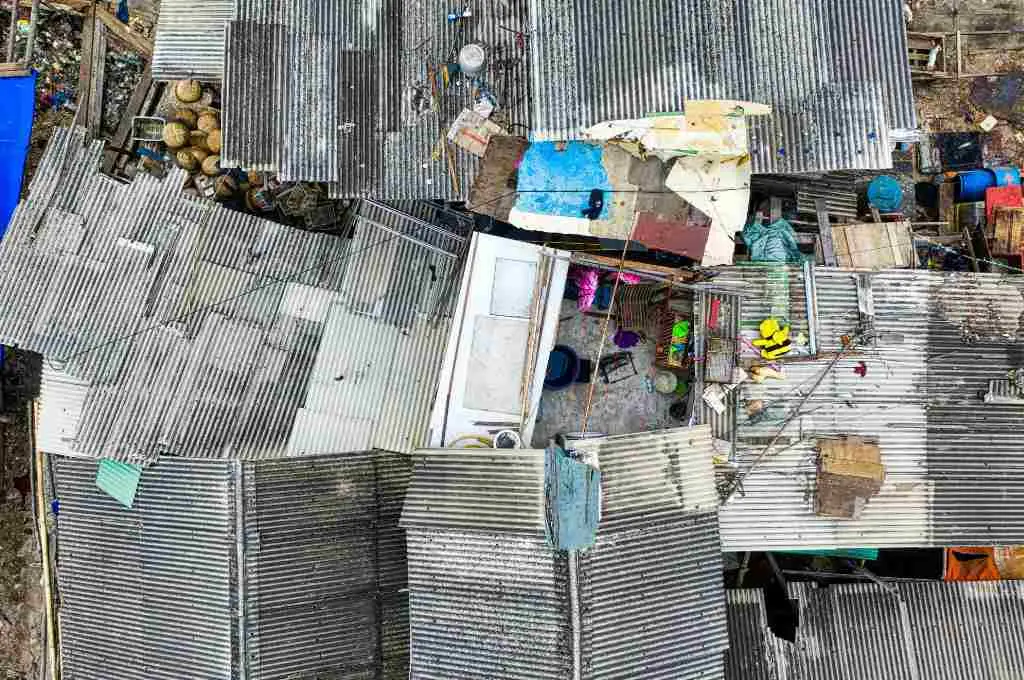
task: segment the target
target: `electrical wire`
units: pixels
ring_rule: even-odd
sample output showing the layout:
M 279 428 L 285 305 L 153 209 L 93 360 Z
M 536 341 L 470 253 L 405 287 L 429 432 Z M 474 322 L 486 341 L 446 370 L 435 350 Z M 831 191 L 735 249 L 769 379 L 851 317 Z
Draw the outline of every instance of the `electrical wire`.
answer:
M 61 363 L 67 363 L 88 354 L 160 329 L 168 324 L 180 322 L 224 305 L 247 297 L 273 286 L 291 283 L 306 275 L 343 262 L 352 257 L 385 245 L 402 236 L 396 234 L 359 249 L 345 253 L 339 257 L 325 260 L 320 263 L 298 271 L 288 277 L 267 282 L 233 295 L 211 302 L 179 315 L 158 321 L 159 322 L 81 350 L 65 358 L 55 360 Z M 586 190 L 541 190 L 511 190 L 482 202 L 466 205 L 467 210 L 472 211 L 503 200 L 511 196 L 527 194 L 547 194 L 552 193 L 585 194 Z M 619 274 L 623 271 L 636 226 L 635 221 L 626 240 L 618 268 Z M 672 191 L 606 190 L 605 193 L 630 195 L 635 194 L 678 194 Z M 986 260 L 964 256 L 1011 270 L 1024 273 L 1023 270 Z M 857 250 L 850 255 L 890 249 L 890 248 Z M 428 227 L 421 225 L 410 235 L 417 235 Z M 920 237 L 914 237 L 944 248 L 945 246 Z M 704 189 L 703 193 L 713 193 L 718 190 Z M 610 315 L 606 318 L 605 331 L 607 331 Z M 620 277 L 616 277 L 615 290 L 618 286 Z M 951 249 L 946 248 L 949 252 L 957 253 Z M 600 346 L 603 352 L 604 341 Z M 51 367 L 53 362 L 49 360 Z

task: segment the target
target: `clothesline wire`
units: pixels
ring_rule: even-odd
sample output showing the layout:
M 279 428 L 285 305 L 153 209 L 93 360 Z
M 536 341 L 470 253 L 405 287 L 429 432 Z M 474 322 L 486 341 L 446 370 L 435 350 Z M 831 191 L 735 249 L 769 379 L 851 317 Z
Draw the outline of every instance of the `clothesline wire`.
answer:
M 404 235 L 395 234 L 374 243 L 353 251 L 347 252 L 336 258 L 326 259 L 317 264 L 297 271 L 286 277 L 269 281 L 227 297 L 214 301 L 173 317 L 163 319 L 155 323 L 84 349 L 58 361 L 66 363 L 85 355 L 133 339 L 150 332 L 155 331 L 169 324 L 176 323 L 254 294 L 273 286 L 291 283 L 306 275 L 343 262 L 352 257 L 382 247 Z M 586 193 L 582 191 L 556 190 L 512 190 L 490 199 L 467 206 L 470 210 L 487 206 L 514 195 L 534 193 Z M 635 222 L 624 245 L 618 268 L 619 273 L 623 271 L 636 226 Z M 977 258 L 965 257 L 998 266 L 1014 271 L 1024 272 L 1024 270 Z M 646 192 L 634 190 L 611 190 L 607 193 L 676 193 L 674 192 Z M 410 235 L 417 235 L 428 226 L 423 224 Z M 886 248 L 857 251 L 850 254 L 858 254 Z M 610 311 L 606 317 L 605 332 L 610 321 Z M 603 334 L 601 346 L 602 351 L 606 338 Z M 620 276 L 616 278 L 615 289 L 617 289 Z M 586 420 L 589 416 L 589 406 Z

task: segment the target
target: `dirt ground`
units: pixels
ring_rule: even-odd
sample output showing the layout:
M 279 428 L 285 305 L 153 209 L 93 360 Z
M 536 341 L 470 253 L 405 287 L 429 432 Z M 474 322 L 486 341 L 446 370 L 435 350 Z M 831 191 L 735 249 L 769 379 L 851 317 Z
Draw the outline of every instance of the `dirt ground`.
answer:
M 1024 99 L 1014 96 L 1024 79 L 1024 33 L 1019 32 L 1024 25 L 1024 3 L 1019 0 L 914 0 L 911 4 L 913 18 L 908 30 L 917 33 L 943 34 L 946 40 L 946 71 L 953 77 L 928 81 L 914 81 L 920 128 L 926 132 L 956 132 L 977 131 L 981 122 L 992 114 L 999 122 L 986 139 L 986 156 L 1018 166 L 1024 159 L 1024 112 L 1018 108 L 1024 105 Z M 961 78 L 955 78 L 957 60 L 956 37 L 957 27 L 961 34 L 960 44 Z M 1013 100 L 1017 100 L 1015 113 Z
M 25 680 L 37 678 L 43 643 L 45 600 L 41 581 L 41 568 L 38 544 L 34 531 L 30 477 L 31 471 L 30 420 L 27 406 L 38 390 L 39 356 L 8 350 L 2 375 L 3 406 L 0 410 L 0 680 Z

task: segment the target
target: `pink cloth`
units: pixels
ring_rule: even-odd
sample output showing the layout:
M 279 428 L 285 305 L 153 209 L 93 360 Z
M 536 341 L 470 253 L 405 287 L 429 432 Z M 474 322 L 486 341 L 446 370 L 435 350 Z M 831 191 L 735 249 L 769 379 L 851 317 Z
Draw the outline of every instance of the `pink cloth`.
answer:
M 641 282 L 641 277 L 635 274 L 623 272 L 614 272 L 609 277 L 609 281 L 615 281 L 616 277 L 621 283 L 629 285 L 634 285 Z
M 593 306 L 599 279 L 599 272 L 595 269 L 591 268 L 572 266 L 569 272 L 569 278 L 576 282 L 579 293 L 577 300 L 577 306 L 580 311 L 585 311 L 589 309 Z

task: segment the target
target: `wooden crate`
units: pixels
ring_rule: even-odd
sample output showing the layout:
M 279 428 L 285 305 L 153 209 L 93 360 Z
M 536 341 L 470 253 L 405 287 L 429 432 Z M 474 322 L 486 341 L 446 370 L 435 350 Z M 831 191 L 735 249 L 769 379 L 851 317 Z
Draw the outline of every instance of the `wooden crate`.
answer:
M 946 67 L 946 58 L 945 36 L 941 34 L 915 33 L 908 33 L 908 60 L 910 64 L 910 69 L 913 77 L 925 77 L 938 78 L 949 77 Z M 932 49 L 939 47 L 936 59 L 933 65 L 929 68 L 929 61 Z
M 1024 245 L 1024 208 L 1016 207 L 998 207 L 995 211 L 995 222 L 994 237 L 991 244 L 992 254 L 1000 256 L 1011 256 L 1020 254 Z
M 913 239 L 910 221 L 888 222 L 832 225 L 833 244 L 838 267 L 875 270 L 882 269 L 911 267 L 913 260 Z

